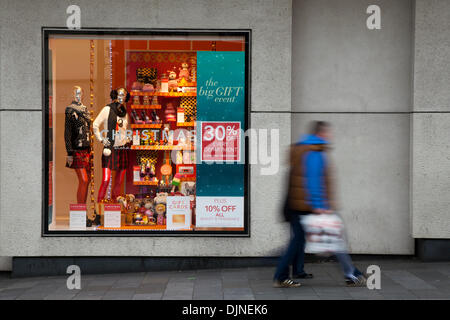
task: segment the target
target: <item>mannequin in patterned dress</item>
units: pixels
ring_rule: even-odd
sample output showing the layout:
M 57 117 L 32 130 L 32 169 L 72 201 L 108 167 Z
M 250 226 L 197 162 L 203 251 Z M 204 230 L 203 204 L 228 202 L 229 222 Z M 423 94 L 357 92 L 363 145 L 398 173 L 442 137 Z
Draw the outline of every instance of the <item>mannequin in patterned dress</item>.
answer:
M 82 204 L 86 203 L 87 196 L 90 179 L 90 128 L 91 122 L 89 113 L 86 106 L 82 104 L 83 91 L 81 87 L 75 86 L 73 89 L 73 101 L 65 110 L 65 128 L 64 135 L 67 154 L 66 161 L 66 167 L 74 169 L 77 175 L 78 179 L 77 202 Z

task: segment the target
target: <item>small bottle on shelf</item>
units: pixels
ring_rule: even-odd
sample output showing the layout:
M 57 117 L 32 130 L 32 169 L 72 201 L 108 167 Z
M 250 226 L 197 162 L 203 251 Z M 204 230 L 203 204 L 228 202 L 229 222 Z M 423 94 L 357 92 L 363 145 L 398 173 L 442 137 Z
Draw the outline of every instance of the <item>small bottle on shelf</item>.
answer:
M 159 122 L 159 118 L 155 110 L 152 110 L 151 113 L 151 119 L 153 124 L 158 124 Z
M 133 120 L 135 124 L 142 124 L 143 122 L 139 116 L 138 115 L 136 111 L 137 110 L 132 110 L 131 115 Z

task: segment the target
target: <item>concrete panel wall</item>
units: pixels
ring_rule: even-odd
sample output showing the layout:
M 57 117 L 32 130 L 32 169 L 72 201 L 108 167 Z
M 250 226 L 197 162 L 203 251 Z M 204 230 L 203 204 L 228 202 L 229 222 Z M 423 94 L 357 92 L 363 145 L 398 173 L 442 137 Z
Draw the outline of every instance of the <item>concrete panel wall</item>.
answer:
M 410 254 L 414 252 L 414 247 L 409 228 L 409 115 L 399 114 L 360 114 L 293 114 L 292 137 L 296 139 L 306 132 L 309 122 L 315 120 L 329 121 L 332 125 L 333 135 L 331 158 L 335 180 L 338 208 L 343 217 L 346 224 L 351 253 L 392 254 Z
M 293 2 L 292 105 L 292 135 L 295 139 L 307 130 L 307 123 L 312 120 L 328 120 L 333 124 L 336 136 L 333 153 L 337 174 L 337 188 L 343 215 L 347 225 L 351 252 L 356 253 L 387 254 L 413 254 L 414 244 L 410 229 L 409 199 L 410 127 L 412 56 L 411 52 L 412 34 L 412 1 L 406 0 L 384 1 L 362 1 L 358 0 L 326 1 L 299 0 Z M 366 9 L 372 3 L 381 7 L 381 30 L 368 30 L 366 26 Z
M 293 33 L 292 87 L 292 110 L 303 112 L 406 112 L 410 111 L 411 85 L 411 45 L 412 9 L 411 0 L 362 0 L 342 0 L 338 1 L 322 0 L 298 0 L 293 2 Z M 372 4 L 380 5 L 381 11 L 381 30 L 369 30 L 366 26 L 366 8 Z
M 94 238 L 59 237 L 41 238 L 42 165 L 41 161 L 42 153 L 41 136 L 42 132 L 41 79 L 41 26 L 65 26 L 67 16 L 65 12 L 70 1 L 45 0 L 41 1 L 24 1 L 2 0 L 0 14 L 0 35 L 1 39 L 0 58 L 1 89 L 0 103 L 0 151 L 1 155 L 0 182 L 0 256 L 128 256 L 270 256 L 285 242 L 288 232 L 286 225 L 277 220 L 276 216 L 281 197 L 282 179 L 278 177 L 260 177 L 258 167 L 252 167 L 251 212 L 251 238 L 202 238 L 186 237 L 172 238 L 160 237 L 136 238 L 116 237 Z M 261 112 L 269 111 L 277 113 L 252 113 L 251 118 L 252 126 L 280 128 L 284 149 L 290 142 L 290 115 L 278 112 L 290 110 L 291 73 L 291 0 L 224 1 L 214 0 L 177 1 L 173 0 L 99 1 L 80 0 L 76 2 L 82 9 L 82 27 L 192 28 L 252 28 L 251 110 Z M 270 196 L 264 197 L 259 187 L 263 188 Z
M 415 12 L 414 73 L 414 102 L 413 109 L 415 113 L 412 119 L 413 123 L 412 144 L 412 228 L 414 238 L 429 238 L 450 239 L 450 219 L 449 204 L 450 186 L 449 182 L 450 172 L 449 160 L 450 156 L 449 138 L 450 126 L 450 72 L 448 67 L 450 63 L 450 2 L 443 0 L 416 0 Z
M 412 224 L 413 236 L 416 238 L 450 238 L 450 146 L 448 138 L 450 130 L 450 114 L 428 114 L 413 114 L 413 154 L 412 177 Z
M 450 111 L 450 73 L 448 69 L 450 62 L 450 5 L 449 1 L 443 0 L 416 0 L 415 13 L 414 70 L 414 111 Z

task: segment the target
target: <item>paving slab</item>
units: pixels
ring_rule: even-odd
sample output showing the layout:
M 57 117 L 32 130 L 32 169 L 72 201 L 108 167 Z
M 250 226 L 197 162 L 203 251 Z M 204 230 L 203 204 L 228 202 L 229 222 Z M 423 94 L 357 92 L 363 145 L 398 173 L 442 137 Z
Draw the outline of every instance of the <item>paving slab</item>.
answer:
M 410 272 L 405 270 L 388 270 L 383 272 L 386 275 L 394 281 L 398 283 L 407 289 L 413 290 L 428 289 L 437 289 L 428 283 L 424 280 L 416 276 Z
M 162 293 L 136 293 L 133 297 L 132 299 L 135 300 L 161 300 L 162 297 Z
M 112 300 L 180 300 L 270 300 L 283 299 L 292 300 L 381 299 L 392 300 L 445 299 L 450 301 L 450 263 L 425 263 L 414 260 L 392 260 L 384 259 L 379 261 L 371 261 L 357 262 L 356 264 L 362 271 L 367 265 L 374 264 L 381 266 L 381 290 L 370 290 L 366 287 L 352 288 L 346 287 L 339 266 L 336 262 L 314 263 L 307 263 L 304 270 L 314 274 L 314 279 L 297 279 L 303 285 L 298 288 L 273 288 L 273 274 L 276 268 L 266 267 L 253 267 L 249 268 L 176 271 L 160 272 L 146 272 L 122 274 L 87 275 L 82 277 L 81 290 L 69 290 L 66 285 L 67 277 L 63 276 L 12 279 L 4 275 L 0 278 L 0 300 L 28 299 L 63 300 L 97 300 L 101 299 Z

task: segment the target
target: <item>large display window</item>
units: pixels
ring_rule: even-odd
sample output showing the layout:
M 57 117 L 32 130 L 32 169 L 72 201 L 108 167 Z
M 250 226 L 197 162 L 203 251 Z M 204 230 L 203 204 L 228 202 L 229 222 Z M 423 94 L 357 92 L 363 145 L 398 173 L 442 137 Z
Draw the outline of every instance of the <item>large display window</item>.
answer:
M 43 28 L 43 46 L 44 172 L 43 235 L 208 235 L 249 236 L 248 170 L 247 161 L 248 156 L 245 132 L 248 127 L 250 30 L 192 30 L 92 29 L 72 30 L 53 28 Z

